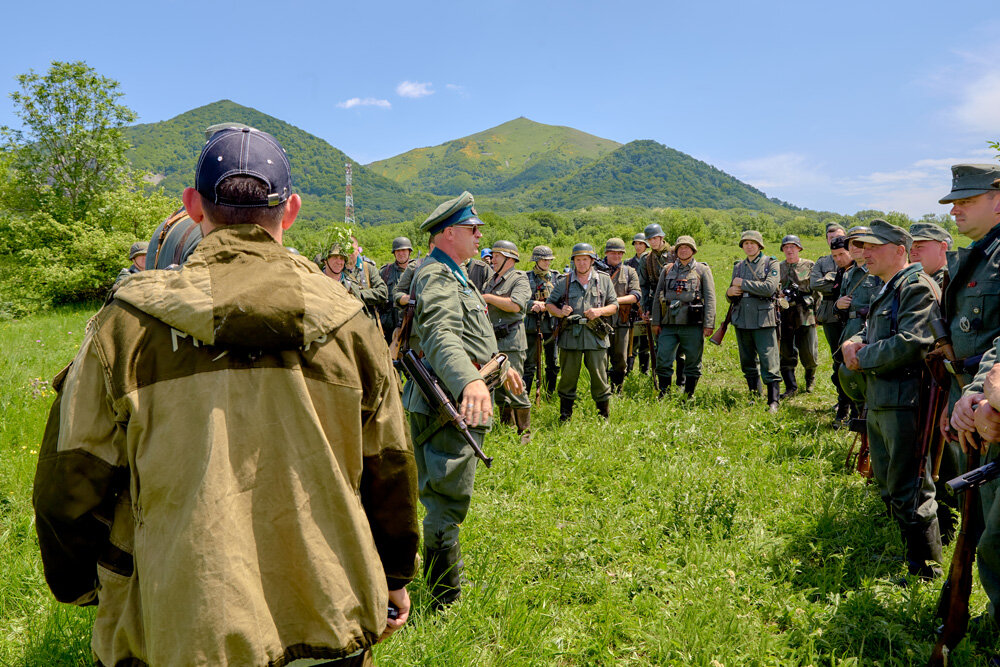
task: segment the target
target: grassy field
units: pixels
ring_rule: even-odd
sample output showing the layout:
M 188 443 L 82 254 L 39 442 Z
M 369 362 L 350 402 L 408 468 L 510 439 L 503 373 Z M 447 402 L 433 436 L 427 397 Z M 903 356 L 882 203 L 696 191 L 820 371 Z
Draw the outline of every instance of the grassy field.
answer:
M 422 581 L 410 585 L 416 609 L 409 626 L 375 651 L 378 663 L 386 665 L 830 665 L 919 665 L 929 655 L 939 583 L 899 588 L 890 582 L 904 571 L 901 542 L 873 488 L 842 468 L 850 436 L 831 429 L 833 394 L 827 361 L 820 369 L 817 391 L 785 401 L 775 417 L 760 404 L 748 407 L 732 338 L 706 352 L 705 376 L 692 403 L 673 397 L 657 402 L 648 376 L 630 375 L 622 395 L 613 399 L 611 423 L 599 421 L 590 398 L 579 400 L 572 423 L 560 427 L 554 400 L 534 412 L 534 442 L 522 447 L 512 431 L 501 429 L 487 437 L 486 450 L 497 459 L 492 469 L 480 468 L 472 511 L 462 531 L 469 584 L 460 602 L 442 614 L 433 614 Z M 51 396 L 46 383 L 72 357 L 93 308 L 79 307 L 0 324 L 0 568 L 0 665 L 88 664 L 91 612 L 53 602 L 42 577 L 32 518 L 30 490 L 38 446 Z M 698 255 L 714 265 L 718 284 L 723 287 L 739 249 L 713 246 Z M 953 657 L 953 665 L 986 664 L 967 641 Z M 986 601 L 977 584 L 973 599 L 974 613 L 984 610 Z

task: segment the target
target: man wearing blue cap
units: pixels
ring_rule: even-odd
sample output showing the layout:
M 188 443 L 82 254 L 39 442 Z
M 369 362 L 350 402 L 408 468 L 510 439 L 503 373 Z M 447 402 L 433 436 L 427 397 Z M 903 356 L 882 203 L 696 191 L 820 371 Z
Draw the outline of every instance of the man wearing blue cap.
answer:
M 76 360 L 52 383 L 58 391 L 40 453 L 34 491 L 37 531 L 47 580 L 59 601 L 98 605 L 91 647 L 100 665 L 213 665 L 322 664 L 361 665 L 375 642 L 404 623 L 410 610 L 405 584 L 413 578 L 417 543 L 416 474 L 393 370 L 374 324 L 360 313 L 362 305 L 309 261 L 280 245 L 302 206 L 292 187 L 288 158 L 274 137 L 251 128 L 224 128 L 211 135 L 198 160 L 194 187 L 183 191 L 184 207 L 205 236 L 179 271 L 144 271 L 122 284 L 114 300 L 92 319 Z M 399 609 L 399 618 L 387 619 L 390 601 Z

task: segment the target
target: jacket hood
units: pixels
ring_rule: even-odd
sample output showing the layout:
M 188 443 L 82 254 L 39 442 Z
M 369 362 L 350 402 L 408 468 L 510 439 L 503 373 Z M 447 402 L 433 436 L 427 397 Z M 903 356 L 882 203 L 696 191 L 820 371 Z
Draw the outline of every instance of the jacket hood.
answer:
M 361 302 L 353 298 L 340 283 L 322 274 L 312 262 L 287 250 L 258 225 L 235 225 L 218 229 L 206 236 L 179 271 L 155 270 L 143 271 L 129 278 L 116 293 L 116 298 L 209 345 L 259 350 L 294 349 L 307 345 L 337 329 L 362 309 Z

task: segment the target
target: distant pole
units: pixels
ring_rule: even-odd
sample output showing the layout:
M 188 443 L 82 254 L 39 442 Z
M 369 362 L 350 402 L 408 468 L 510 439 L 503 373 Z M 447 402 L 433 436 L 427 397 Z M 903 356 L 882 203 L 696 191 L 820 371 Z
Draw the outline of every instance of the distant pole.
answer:
M 353 228 L 355 221 L 352 182 L 352 166 L 349 162 L 345 164 L 346 181 L 345 200 L 345 224 Z

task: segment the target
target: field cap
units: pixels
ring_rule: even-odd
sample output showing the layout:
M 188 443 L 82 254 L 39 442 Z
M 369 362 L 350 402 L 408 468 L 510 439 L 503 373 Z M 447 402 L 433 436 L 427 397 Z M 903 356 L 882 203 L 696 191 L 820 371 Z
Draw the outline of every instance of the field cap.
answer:
M 902 228 L 880 219 L 875 219 L 871 225 L 871 232 L 868 234 L 863 234 L 853 238 L 852 241 L 877 245 L 891 244 L 904 246 L 908 252 L 912 244 L 912 238 L 908 232 Z
M 1000 166 L 993 164 L 960 164 L 952 166 L 952 191 L 938 201 L 943 204 L 993 191 L 1000 191 Z
M 132 260 L 137 256 L 143 254 L 147 254 L 148 246 L 148 242 L 137 242 L 132 244 L 129 254 L 129 259 Z
M 697 247 L 694 238 L 688 235 L 682 235 L 677 238 L 675 245 L 675 252 L 676 250 L 676 246 L 682 245 L 686 245 L 690 247 L 693 252 L 697 253 Z
M 919 241 L 936 241 L 947 242 L 949 247 L 951 247 L 953 240 L 950 234 L 943 228 L 935 223 L 923 222 L 917 222 L 910 226 L 909 232 L 914 242 Z
M 206 143 L 197 162 L 195 177 L 195 188 L 201 195 L 214 204 L 245 208 L 278 206 L 289 198 L 292 186 L 289 161 L 283 147 L 270 134 L 248 127 L 227 127 L 214 133 Z M 256 201 L 231 202 L 219 197 L 216 190 L 220 182 L 233 175 L 248 175 L 259 179 L 265 183 L 268 191 L 267 196 Z
M 426 231 L 433 235 L 449 227 L 457 224 L 474 225 L 483 225 L 484 223 L 477 217 L 477 213 L 474 207 L 474 199 L 471 193 L 465 191 L 458 197 L 444 202 L 437 207 L 420 226 L 420 231 Z
M 739 244 L 741 249 L 745 241 L 755 241 L 763 250 L 764 242 L 761 233 L 755 230 L 746 230 L 742 232 Z
M 827 224 L 825 229 L 825 233 L 828 234 L 832 231 L 838 230 L 846 232 L 847 231 L 840 223 L 832 222 Z

